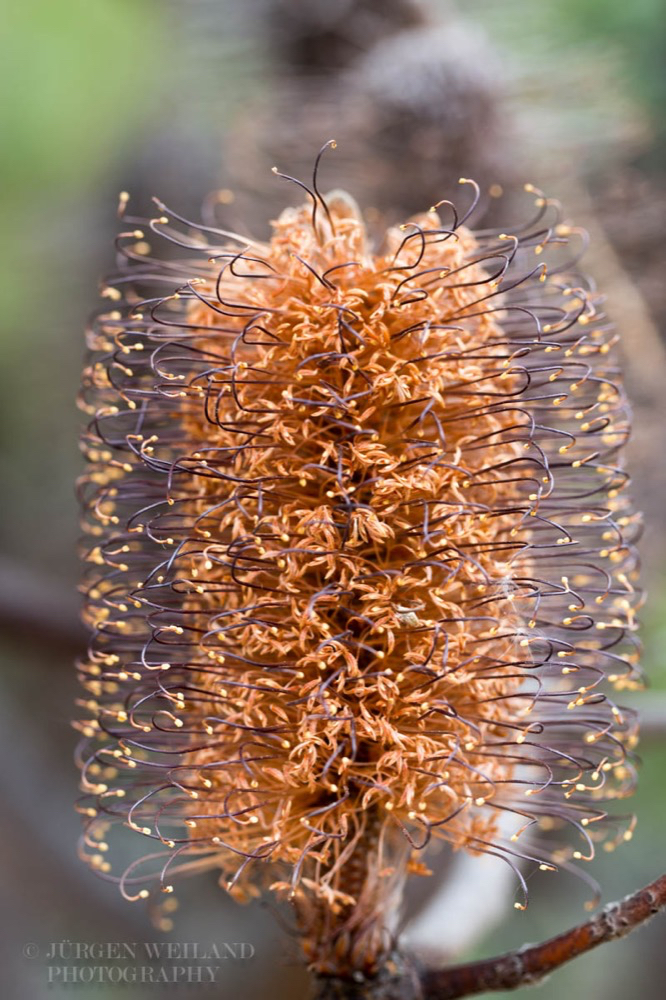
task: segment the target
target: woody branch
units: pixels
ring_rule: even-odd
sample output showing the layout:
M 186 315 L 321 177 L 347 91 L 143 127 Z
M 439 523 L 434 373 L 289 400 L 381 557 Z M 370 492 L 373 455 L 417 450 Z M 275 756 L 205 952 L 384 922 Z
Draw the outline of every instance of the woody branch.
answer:
M 560 966 L 603 943 L 621 938 L 666 907 L 666 873 L 645 887 L 622 900 L 606 906 L 601 913 L 590 920 L 537 945 L 530 946 L 489 959 L 439 970 L 425 970 L 421 976 L 422 993 L 425 1000 L 452 1000 L 481 993 L 513 989 L 538 983 Z

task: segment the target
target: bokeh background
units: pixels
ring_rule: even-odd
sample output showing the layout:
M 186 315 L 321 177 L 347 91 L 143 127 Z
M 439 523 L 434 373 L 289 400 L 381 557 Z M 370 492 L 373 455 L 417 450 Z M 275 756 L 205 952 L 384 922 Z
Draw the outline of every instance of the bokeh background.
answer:
M 78 862 L 74 848 L 80 825 L 70 805 L 77 795 L 69 720 L 77 692 L 72 661 L 85 642 L 77 617 L 77 514 L 72 485 L 79 469 L 77 392 L 86 316 L 96 306 L 98 276 L 111 267 L 117 192 L 127 188 L 137 210 L 149 212 L 153 193 L 184 214 L 195 215 L 208 191 L 233 191 L 228 220 L 259 236 L 292 193 L 269 173 L 272 165 L 306 177 L 317 149 L 332 136 L 340 144 L 324 165 L 326 187 L 345 186 L 368 208 L 377 227 L 452 194 L 461 174 L 505 189 L 506 214 L 520 203 L 523 182 L 531 181 L 558 198 L 593 237 L 586 265 L 608 295 L 608 310 L 620 328 L 636 427 L 629 463 L 647 523 L 642 549 L 650 598 L 643 615 L 648 692 L 636 697 L 644 717 L 641 784 L 633 805 L 640 819 L 633 842 L 593 863 L 607 900 L 623 895 L 666 869 L 666 446 L 666 239 L 666 22 L 660 0 L 467 0 L 83 0 L 25 0 L 5 5 L 2 17 L 0 217 L 4 231 L 0 244 L 0 497 L 0 687 L 0 822 L 3 910 L 2 996 L 30 1000 L 72 993 L 46 983 L 46 961 L 23 955 L 25 943 L 137 941 L 252 942 L 254 960 L 230 962 L 219 990 L 167 986 L 172 997 L 306 998 L 309 984 L 268 904 L 241 909 L 229 903 L 211 878 L 195 878 L 179 890 L 172 931 L 156 930 L 143 906 L 131 906 Z M 462 959 L 532 942 L 583 919 L 584 887 L 563 876 L 538 886 L 526 915 L 514 911 L 510 892 L 491 920 L 485 884 L 470 874 L 465 905 L 441 924 L 442 948 L 452 948 L 451 926 L 464 922 Z M 539 998 L 663 998 L 666 928 L 663 917 L 629 938 L 576 961 L 538 989 Z M 76 987 L 76 993 L 104 998 L 157 996 L 157 987 Z

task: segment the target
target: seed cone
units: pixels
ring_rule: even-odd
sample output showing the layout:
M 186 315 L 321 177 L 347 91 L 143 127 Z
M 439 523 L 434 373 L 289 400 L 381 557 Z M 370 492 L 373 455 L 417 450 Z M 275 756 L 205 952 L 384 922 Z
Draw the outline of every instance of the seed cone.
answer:
M 81 721 L 85 830 L 82 852 L 107 878 L 106 829 L 120 823 L 153 843 L 119 878 L 124 895 L 137 899 L 156 874 L 168 892 L 172 873 L 218 866 L 224 887 L 241 899 L 270 887 L 293 902 L 307 960 L 327 975 L 374 970 L 391 946 L 390 911 L 397 908 L 406 871 L 425 871 L 421 853 L 433 840 L 506 859 L 526 888 L 517 860 L 548 870 L 591 858 L 599 840 L 610 850 L 630 832 L 605 812 L 605 801 L 632 790 L 635 721 L 610 695 L 637 682 L 635 516 L 628 506 L 619 454 L 628 434 L 628 411 L 610 351 L 614 338 L 595 295 L 570 262 L 580 232 L 560 222 L 557 207 L 537 191 L 535 217 L 516 231 L 473 233 L 465 224 L 477 201 L 476 187 L 462 218 L 449 201 L 388 232 L 383 248 L 371 249 L 359 211 L 346 194 L 320 196 L 315 178 L 309 204 L 283 211 L 267 244 L 185 221 L 160 203 L 158 219 L 133 221 L 119 239 L 120 272 L 104 291 L 113 307 L 97 315 L 89 333 L 90 361 L 83 378 L 83 404 L 91 419 L 82 440 L 89 464 L 81 484 L 86 532 L 85 617 L 93 632 L 89 656 L 80 666 L 90 718 Z M 153 241 L 177 247 L 177 255 L 153 255 Z

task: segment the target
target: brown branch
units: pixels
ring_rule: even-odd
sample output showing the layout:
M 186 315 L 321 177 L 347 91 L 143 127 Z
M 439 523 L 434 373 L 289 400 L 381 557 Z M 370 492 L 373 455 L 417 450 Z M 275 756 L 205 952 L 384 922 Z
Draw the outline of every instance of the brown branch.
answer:
M 491 991 L 509 990 L 537 983 L 565 963 L 605 942 L 622 938 L 666 906 L 666 873 L 647 886 L 622 900 L 608 905 L 599 915 L 578 926 L 537 945 L 530 946 L 493 958 L 436 971 L 425 970 L 420 974 L 424 1000 L 448 1000 Z
M 26 565 L 0 555 L 0 633 L 8 637 L 33 646 L 41 646 L 62 654 L 68 658 L 74 654 L 83 652 L 87 644 L 87 634 L 78 617 L 78 604 L 73 587 L 42 574 Z
M 663 741 L 666 737 L 666 692 L 650 690 L 648 692 L 634 696 L 626 702 L 629 707 L 638 710 L 640 724 L 640 738 L 642 743 L 649 741 Z

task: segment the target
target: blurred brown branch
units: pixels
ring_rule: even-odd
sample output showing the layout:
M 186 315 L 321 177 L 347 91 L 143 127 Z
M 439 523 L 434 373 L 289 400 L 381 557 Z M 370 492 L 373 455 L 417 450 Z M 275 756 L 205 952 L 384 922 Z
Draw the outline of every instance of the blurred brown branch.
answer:
M 643 694 L 632 697 L 630 706 L 638 711 L 640 720 L 640 736 L 642 741 L 651 740 L 663 740 L 666 736 L 666 692 L 658 691 L 649 691 Z
M 436 971 L 425 971 L 420 975 L 424 1000 L 449 1000 L 492 991 L 509 990 L 538 983 L 560 966 L 603 943 L 621 938 L 666 907 L 666 873 L 653 882 L 622 900 L 608 905 L 596 917 L 540 944 L 530 946 L 489 959 Z
M 78 618 L 78 605 L 73 588 L 60 586 L 57 581 L 41 574 L 27 566 L 5 557 L 0 557 L 0 628 L 6 635 L 71 654 L 82 652 L 86 646 L 86 633 Z

